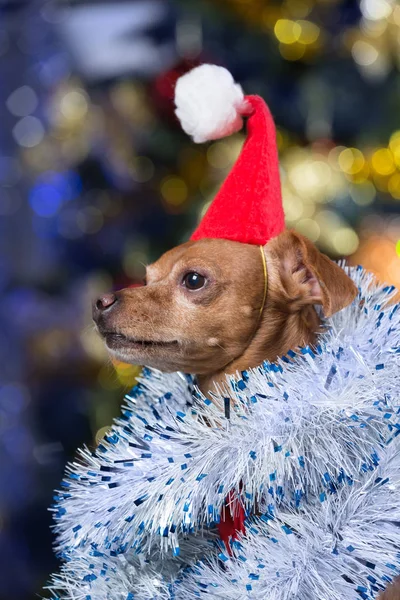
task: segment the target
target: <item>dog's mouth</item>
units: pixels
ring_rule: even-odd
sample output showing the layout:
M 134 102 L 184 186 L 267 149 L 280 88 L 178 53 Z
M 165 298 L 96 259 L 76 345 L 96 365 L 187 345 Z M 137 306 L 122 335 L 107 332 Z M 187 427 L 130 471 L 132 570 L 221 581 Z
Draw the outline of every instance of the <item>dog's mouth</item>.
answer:
M 177 346 L 179 341 L 175 340 L 168 341 L 160 340 L 147 340 L 129 337 L 123 334 L 111 331 L 106 331 L 101 333 L 105 340 L 107 347 L 112 350 L 117 350 L 120 348 L 125 348 L 129 347 L 133 349 L 143 350 L 146 349 L 167 348 Z

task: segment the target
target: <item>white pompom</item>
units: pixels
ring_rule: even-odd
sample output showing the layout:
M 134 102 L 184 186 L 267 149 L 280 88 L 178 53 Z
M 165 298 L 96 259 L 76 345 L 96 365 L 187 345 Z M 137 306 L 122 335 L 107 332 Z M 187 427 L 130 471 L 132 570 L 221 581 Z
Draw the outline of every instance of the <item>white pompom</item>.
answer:
M 242 115 L 248 113 L 249 107 L 244 98 L 243 92 L 240 85 L 234 82 L 232 75 L 225 68 L 213 65 L 205 64 L 190 71 L 178 79 L 175 90 L 176 114 L 184 131 L 193 138 L 194 142 L 199 143 L 228 136 L 240 130 L 243 124 Z

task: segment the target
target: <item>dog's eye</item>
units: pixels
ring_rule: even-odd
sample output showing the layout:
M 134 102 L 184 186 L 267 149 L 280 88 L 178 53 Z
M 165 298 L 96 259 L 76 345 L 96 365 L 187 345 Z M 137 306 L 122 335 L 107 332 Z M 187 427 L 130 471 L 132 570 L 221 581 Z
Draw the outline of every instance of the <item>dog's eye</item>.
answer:
M 196 272 L 189 272 L 184 276 L 183 281 L 183 283 L 185 287 L 189 290 L 197 290 L 201 288 L 205 285 L 206 279 L 204 276 Z

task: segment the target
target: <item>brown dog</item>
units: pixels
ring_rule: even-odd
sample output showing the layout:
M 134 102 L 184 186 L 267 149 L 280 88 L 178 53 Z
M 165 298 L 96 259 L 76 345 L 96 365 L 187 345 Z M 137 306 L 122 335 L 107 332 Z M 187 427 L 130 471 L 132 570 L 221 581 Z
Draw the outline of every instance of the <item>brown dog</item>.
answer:
M 200 388 L 205 394 L 228 373 L 232 374 L 258 365 L 265 359 L 273 361 L 291 349 L 314 344 L 321 329 L 321 321 L 314 306 L 321 305 L 324 315 L 328 317 L 348 305 L 357 296 L 357 288 L 342 269 L 319 251 L 311 242 L 299 234 L 291 231 L 284 231 L 261 249 L 257 246 L 219 239 L 205 239 L 189 242 L 173 249 L 147 268 L 146 286 L 136 288 L 128 288 L 113 294 L 105 294 L 95 301 L 93 308 L 93 318 L 111 354 L 124 362 L 151 366 L 164 371 L 180 371 L 196 374 Z M 389 588 L 380 596 L 380 600 L 400 600 L 400 581 Z M 262 255 L 260 251 L 264 251 L 268 276 L 267 295 L 264 303 L 265 282 Z
M 314 245 L 298 233 L 285 231 L 264 247 L 268 277 L 268 289 L 265 304 L 263 305 L 265 281 L 260 247 L 221 239 L 204 239 L 183 244 L 164 254 L 158 261 L 147 268 L 146 285 L 101 296 L 94 304 L 93 317 L 112 355 L 121 361 L 154 367 L 163 371 L 183 371 L 197 375 L 200 388 L 205 394 L 228 373 L 232 374 L 257 365 L 266 359 L 273 361 L 291 349 L 314 343 L 320 328 L 320 320 L 314 307 L 315 303 L 321 305 L 325 316 L 330 316 L 350 303 L 357 294 L 356 286 L 340 267 L 318 251 Z

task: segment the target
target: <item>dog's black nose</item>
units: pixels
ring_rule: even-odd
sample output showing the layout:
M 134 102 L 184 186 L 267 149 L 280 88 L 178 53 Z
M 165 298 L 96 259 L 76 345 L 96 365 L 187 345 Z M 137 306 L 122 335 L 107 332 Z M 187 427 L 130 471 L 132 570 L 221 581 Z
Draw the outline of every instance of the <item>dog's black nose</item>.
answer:
M 93 306 L 93 317 L 95 320 L 99 318 L 101 314 L 108 310 L 116 304 L 118 299 L 116 295 L 112 293 L 104 294 L 94 301 Z

